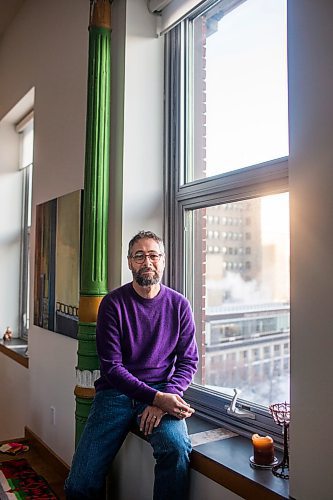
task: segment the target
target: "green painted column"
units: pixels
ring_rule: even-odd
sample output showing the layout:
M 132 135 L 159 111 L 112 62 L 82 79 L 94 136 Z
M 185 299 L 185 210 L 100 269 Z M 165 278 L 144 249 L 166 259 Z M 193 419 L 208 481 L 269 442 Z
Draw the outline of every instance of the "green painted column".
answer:
M 108 265 L 107 261 L 108 243 L 109 162 L 110 152 L 110 84 L 111 68 L 110 64 L 111 12 L 110 0 L 91 0 L 90 5 L 88 83 L 88 94 L 86 128 L 85 170 L 83 205 L 82 252 L 81 263 L 81 282 L 79 312 L 79 318 L 77 380 L 75 389 L 76 403 L 76 445 L 80 437 L 86 421 L 94 395 L 94 382 L 99 375 L 99 365 L 96 350 L 96 321 L 99 304 L 103 296 L 107 293 Z

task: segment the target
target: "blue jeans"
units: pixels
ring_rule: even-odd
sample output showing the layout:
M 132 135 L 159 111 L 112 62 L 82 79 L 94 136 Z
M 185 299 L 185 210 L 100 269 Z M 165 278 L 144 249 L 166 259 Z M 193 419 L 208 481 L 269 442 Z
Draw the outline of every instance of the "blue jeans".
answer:
M 139 423 L 139 415 L 147 405 L 131 399 L 120 392 L 113 389 L 97 392 L 94 399 L 87 422 L 74 455 L 70 473 L 65 483 L 65 490 L 68 500 L 75 500 L 102 499 L 105 482 L 111 464 L 133 424 Z M 165 415 L 159 424 L 147 438 L 153 449 L 153 454 L 156 461 L 155 469 L 154 500 L 186 500 L 188 493 L 189 471 L 189 457 L 191 450 L 191 444 L 188 436 L 186 422 L 169 415 Z M 160 389 L 162 385 L 156 385 L 154 387 Z

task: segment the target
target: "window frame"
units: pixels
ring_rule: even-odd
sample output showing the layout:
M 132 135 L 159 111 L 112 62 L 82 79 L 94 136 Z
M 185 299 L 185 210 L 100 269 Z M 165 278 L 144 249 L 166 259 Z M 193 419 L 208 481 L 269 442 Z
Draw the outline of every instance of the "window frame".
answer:
M 165 35 L 165 135 L 164 139 L 165 177 L 165 226 L 164 231 L 168 260 L 165 272 L 165 280 L 168 285 L 185 294 L 185 276 L 179 270 L 184 269 L 185 259 L 185 217 L 186 211 L 222 204 L 250 199 L 289 191 L 288 157 L 284 157 L 224 173 L 210 177 L 182 183 L 185 170 L 185 164 L 189 157 L 186 147 L 186 129 L 185 118 L 188 114 L 186 109 L 189 104 L 185 97 L 186 91 L 189 87 L 188 74 L 189 47 L 186 43 L 189 32 L 189 24 L 193 19 L 218 2 L 206 2 L 201 8 Z M 278 443 L 282 443 L 281 429 L 273 420 L 267 409 L 241 399 L 237 399 L 237 406 L 255 413 L 255 420 L 236 418 L 227 413 L 226 407 L 230 405 L 231 397 L 193 383 L 186 392 L 186 398 L 193 406 L 198 414 L 211 421 L 229 427 L 246 436 L 258 431 L 270 433 Z M 196 315 L 195 305 L 192 304 L 195 317 Z

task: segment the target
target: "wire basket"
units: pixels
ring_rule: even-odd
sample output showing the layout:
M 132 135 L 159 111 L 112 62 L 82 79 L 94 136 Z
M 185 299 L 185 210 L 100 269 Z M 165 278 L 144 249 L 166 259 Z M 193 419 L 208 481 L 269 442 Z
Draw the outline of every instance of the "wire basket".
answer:
M 290 413 L 290 404 L 285 402 L 283 403 L 276 403 L 269 406 L 270 412 L 274 420 L 278 425 L 282 427 L 282 431 L 284 439 L 284 445 L 283 458 L 281 462 L 276 465 L 272 468 L 272 473 L 276 476 L 285 479 L 289 479 L 289 435 Z

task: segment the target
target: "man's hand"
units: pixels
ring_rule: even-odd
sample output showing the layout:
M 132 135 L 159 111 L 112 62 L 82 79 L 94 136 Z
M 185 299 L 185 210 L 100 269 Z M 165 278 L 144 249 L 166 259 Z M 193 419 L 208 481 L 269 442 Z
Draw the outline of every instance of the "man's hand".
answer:
M 191 408 L 189 404 L 187 403 L 177 394 L 165 393 L 158 391 L 155 396 L 153 401 L 153 405 L 158 407 L 165 412 L 178 418 L 181 419 L 190 417 L 194 412 L 195 410 Z
M 162 410 L 156 406 L 147 406 L 142 413 L 139 415 L 140 419 L 140 431 L 147 435 L 152 433 L 153 429 L 158 426 L 162 418 L 166 413 Z

